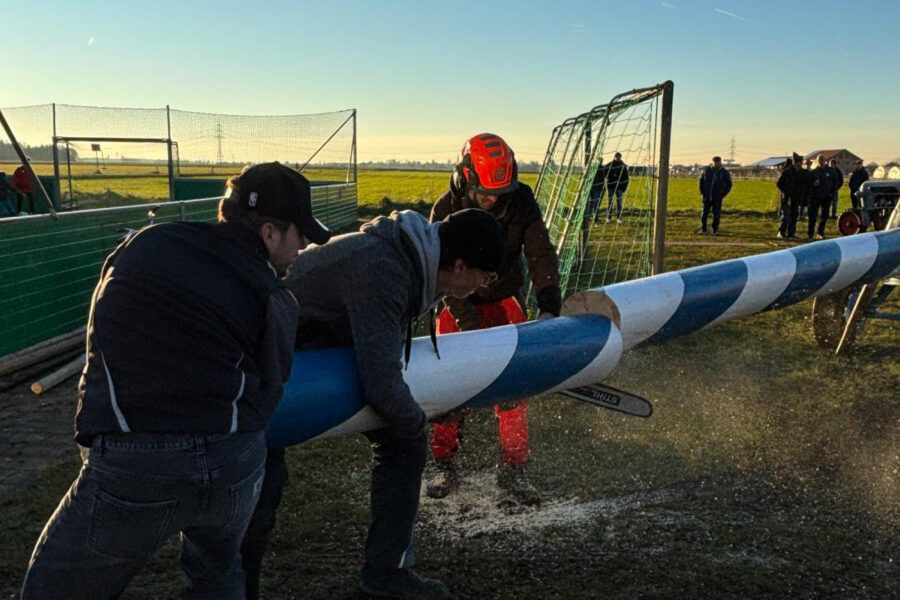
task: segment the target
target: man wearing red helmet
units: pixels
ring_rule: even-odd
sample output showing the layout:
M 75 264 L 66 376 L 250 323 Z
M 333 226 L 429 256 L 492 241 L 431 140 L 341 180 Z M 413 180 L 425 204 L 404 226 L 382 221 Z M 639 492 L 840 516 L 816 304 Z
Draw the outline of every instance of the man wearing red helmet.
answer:
M 489 212 L 496 218 L 505 234 L 506 256 L 494 282 L 465 298 L 445 298 L 445 307 L 438 318 L 437 333 L 473 330 L 526 321 L 520 296 L 524 281 L 521 256 L 524 251 L 540 312 L 538 318 L 559 316 L 561 305 L 557 257 L 531 188 L 518 181 L 515 155 L 504 140 L 495 134 L 483 133 L 469 138 L 461 151 L 460 159 L 451 176 L 450 187 L 432 207 L 431 221 L 440 221 L 455 212 L 469 208 L 480 208 Z M 524 466 L 529 454 L 526 410 L 527 402 L 523 400 L 495 406 L 502 456 L 497 483 L 522 504 L 536 504 L 539 500 L 537 493 L 525 476 Z M 434 425 L 431 446 L 439 471 L 427 486 L 427 494 L 433 498 L 445 497 L 458 486 L 458 478 L 455 463 L 464 418 Z

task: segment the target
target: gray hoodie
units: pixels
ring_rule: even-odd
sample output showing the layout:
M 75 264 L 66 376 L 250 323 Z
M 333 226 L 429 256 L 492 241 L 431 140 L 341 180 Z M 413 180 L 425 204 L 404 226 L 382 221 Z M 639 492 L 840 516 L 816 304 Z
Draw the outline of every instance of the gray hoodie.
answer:
M 411 211 L 404 211 L 387 217 L 379 217 L 363 226 L 359 232 L 338 236 L 325 245 L 311 247 L 298 255 L 284 281 L 299 303 L 297 347 L 306 349 L 354 345 L 363 398 L 374 410 L 403 436 L 419 436 L 425 425 L 425 415 L 413 398 L 402 376 L 403 341 L 413 321 L 436 304 L 442 295 L 435 289 L 440 255 L 439 223 L 431 224 L 422 216 Z

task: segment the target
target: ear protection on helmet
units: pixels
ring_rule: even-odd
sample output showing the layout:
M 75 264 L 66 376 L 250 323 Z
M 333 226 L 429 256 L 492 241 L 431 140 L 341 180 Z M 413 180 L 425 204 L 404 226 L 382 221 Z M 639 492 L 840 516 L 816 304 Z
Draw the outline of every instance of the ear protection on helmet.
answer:
M 461 193 L 466 193 L 471 189 L 483 194 L 492 195 L 501 195 L 515 190 L 518 186 L 518 171 L 513 152 L 502 138 L 489 132 L 473 136 L 467 140 L 460 153 L 460 157 L 451 176 L 451 185 Z

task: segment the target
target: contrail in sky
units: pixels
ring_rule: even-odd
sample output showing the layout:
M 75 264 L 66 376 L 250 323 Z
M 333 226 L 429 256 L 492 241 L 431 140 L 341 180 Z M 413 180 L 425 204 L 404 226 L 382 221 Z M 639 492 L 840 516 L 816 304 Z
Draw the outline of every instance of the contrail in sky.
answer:
M 714 10 L 719 13 L 733 18 L 742 21 L 746 21 L 746 19 L 745 18 L 733 13 L 723 10 L 719 8 L 715 8 Z

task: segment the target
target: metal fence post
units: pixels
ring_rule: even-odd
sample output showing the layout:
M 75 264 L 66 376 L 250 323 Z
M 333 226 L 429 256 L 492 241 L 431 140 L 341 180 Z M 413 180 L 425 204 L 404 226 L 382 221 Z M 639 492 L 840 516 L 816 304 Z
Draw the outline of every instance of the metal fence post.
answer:
M 657 190 L 656 206 L 654 212 L 654 226 L 653 233 L 651 274 L 655 275 L 663 272 L 664 268 L 667 206 L 672 120 L 674 83 L 670 80 L 663 83 L 662 108 L 662 124 L 660 138 L 659 183 Z
M 356 109 L 353 109 L 353 130 L 352 149 L 353 177 L 353 182 L 358 184 L 358 171 L 357 148 L 357 113 Z
M 169 196 L 169 201 L 171 202 L 175 199 L 174 188 L 174 172 L 173 163 L 172 140 L 170 110 L 169 105 L 166 105 L 167 135 L 168 170 Z
M 56 137 L 57 133 L 56 103 L 52 103 L 52 112 L 53 146 L 52 150 L 54 173 L 54 188 L 55 196 L 54 203 L 56 210 L 61 210 L 61 189 L 60 182 L 59 159 L 58 145 Z

